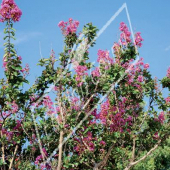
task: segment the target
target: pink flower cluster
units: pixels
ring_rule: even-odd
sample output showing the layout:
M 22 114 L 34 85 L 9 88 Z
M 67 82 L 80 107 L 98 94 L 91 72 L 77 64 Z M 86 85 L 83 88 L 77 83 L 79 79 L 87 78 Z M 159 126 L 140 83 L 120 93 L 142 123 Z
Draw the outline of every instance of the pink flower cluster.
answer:
M 3 57 L 3 69 L 4 67 L 6 72 L 7 70 L 7 63 L 8 65 L 7 58 L 5 57 Z
M 141 33 L 139 32 L 138 31 L 135 35 L 135 45 L 139 47 L 143 46 L 142 45 L 142 43 L 140 43 L 144 40 L 141 36 Z
M 97 139 L 92 136 L 92 132 L 88 131 L 87 133 L 87 137 L 82 137 L 81 139 L 77 138 L 74 138 L 75 141 L 77 141 L 77 144 L 74 148 L 75 152 L 79 152 L 77 153 L 80 154 L 86 150 L 88 150 L 92 152 L 96 149 L 95 148 L 94 141 L 93 140 Z
M 9 103 L 7 103 L 11 108 L 9 112 L 11 112 L 13 114 L 17 112 L 19 108 L 18 107 L 18 106 L 14 100 L 12 103 L 7 102 Z
M 120 24 L 120 28 L 119 28 L 122 32 L 120 36 L 120 43 L 123 45 L 127 46 L 127 44 L 131 42 L 131 37 L 130 39 L 131 34 L 128 29 L 128 28 L 124 22 L 121 22 Z M 139 32 L 138 31 L 135 35 L 135 45 L 139 47 L 143 46 L 142 45 L 143 38 L 141 37 L 141 33 Z
M 34 144 L 32 143 L 36 142 L 37 137 L 36 136 L 34 132 L 30 138 L 30 144 Z M 35 148 L 31 148 L 35 150 L 37 149 Z
M 163 124 L 165 119 L 164 114 L 164 112 L 161 112 L 159 116 L 158 117 L 158 118 L 161 123 L 162 124 Z
M 76 81 L 80 82 L 79 83 L 78 86 L 80 86 L 84 83 L 79 81 L 83 80 L 82 79 L 84 75 L 88 75 L 88 73 L 86 72 L 88 69 L 86 65 L 82 66 L 83 65 L 79 65 L 75 66 L 75 72 L 77 73 L 76 77 Z
M 16 136 L 20 136 L 22 134 L 20 132 L 22 131 L 21 122 L 20 120 L 16 120 L 16 125 L 11 129 L 13 130 L 9 130 L 4 128 L 1 129 L 1 124 L 0 126 L 0 130 L 2 130 L 2 135 L 4 135 L 8 141 L 9 142 L 14 143 L 12 144 L 16 144 L 16 142 L 12 139 L 15 139 Z M 15 130 L 15 134 L 14 132 Z
M 41 166 L 40 164 L 41 170 L 51 170 L 51 166 L 47 163 L 45 164 L 41 164 Z
M 76 97 L 72 97 L 74 98 L 71 98 L 71 109 L 73 109 L 77 111 L 81 109 L 79 108 L 81 108 L 79 103 L 80 99 Z
M 113 64 L 113 60 L 114 59 L 110 58 L 109 53 L 109 51 L 105 50 L 107 51 L 100 50 L 99 49 L 97 54 L 98 56 L 97 62 L 104 64 Z
M 100 70 L 97 66 L 95 69 L 96 70 L 93 70 L 91 74 L 92 74 L 93 77 L 100 77 Z
M 100 140 L 100 145 L 101 145 L 105 146 L 106 144 L 106 142 L 102 140 L 101 142 Z
M 128 74 L 126 79 L 129 85 L 139 88 L 138 89 L 140 92 L 142 89 L 141 84 L 138 84 L 145 81 L 143 74 L 143 70 L 145 70 L 149 68 L 149 64 L 145 63 L 147 64 L 144 64 L 143 59 L 144 58 L 140 58 L 137 63 L 133 64 L 129 63 L 131 62 L 126 62 L 126 63 L 122 65 L 126 70 L 128 70 L 127 72 Z M 140 83 L 136 83 L 135 79 L 136 80 L 138 80 L 136 81 Z
M 120 29 L 119 27 L 120 31 L 122 31 L 121 35 L 120 36 L 120 41 L 122 45 L 128 45 L 126 44 L 131 42 L 131 38 L 130 37 L 131 33 L 129 32 L 128 28 L 124 22 L 121 22 L 120 25 Z
M 161 123 L 162 125 L 164 123 L 165 119 L 165 115 L 163 111 L 159 114 L 158 118 L 155 118 L 155 121 L 157 121 Z
M 79 21 L 74 20 L 71 18 L 70 17 L 68 22 L 60 21 L 58 25 L 61 29 L 63 35 L 66 36 L 69 34 L 77 33 L 76 32 L 79 25 Z
M 43 156 L 43 155 L 39 155 L 36 159 L 35 164 L 38 165 L 41 160 L 42 162 Z M 44 156 L 48 156 L 48 154 L 45 148 L 42 148 L 42 152 L 43 152 Z
M 165 98 L 166 104 L 170 104 L 170 97 L 166 97 L 168 98 Z
M 26 64 L 25 68 L 24 68 L 20 71 L 23 73 L 24 77 L 28 75 L 29 75 L 29 69 L 30 71 L 29 64 Z
M 153 139 L 158 140 L 159 139 L 159 135 L 157 131 L 153 136 Z
M 2 135 L 4 135 L 8 141 L 11 141 L 14 135 L 14 133 L 9 131 L 8 130 L 3 128 L 2 131 Z
M 41 105 L 41 102 L 37 103 L 39 102 L 35 102 L 39 97 L 40 96 L 34 94 L 28 98 L 30 98 L 31 107 L 32 106 L 37 107 Z
M 18 120 L 16 121 L 16 125 L 13 129 L 15 130 L 22 131 L 21 122 L 22 121 Z
M 107 123 L 108 113 L 109 115 L 110 104 L 108 99 L 107 101 L 102 104 L 101 106 L 101 110 L 98 116 L 99 116 L 99 120 L 100 119 L 102 124 L 106 124 Z
M 108 98 L 105 102 L 101 104 L 101 108 L 99 114 L 96 114 L 96 119 L 99 119 L 101 123 L 105 126 L 108 126 L 111 132 L 122 132 L 126 131 L 130 132 L 130 128 L 131 128 L 133 122 L 133 118 L 131 115 L 127 115 L 125 114 L 127 110 L 131 110 L 133 112 L 134 109 L 140 107 L 136 105 L 129 105 L 128 107 L 124 104 L 129 100 L 125 97 L 122 97 L 122 100 L 118 102 L 118 106 L 112 106 L 109 101 Z M 128 126 L 125 126 L 126 125 Z
M 0 12 L 1 17 L 0 21 L 3 22 L 6 20 L 11 19 L 15 22 L 20 20 L 20 18 L 22 14 L 22 12 L 15 3 L 14 0 L 3 0 L 1 5 Z
M 54 113 L 55 111 L 54 110 L 53 103 L 50 97 L 49 96 L 45 96 L 43 100 L 43 104 L 45 107 L 46 109 L 47 107 L 47 114 L 49 115 Z
M 149 64 L 147 62 L 144 66 L 144 69 L 148 69 L 149 68 Z
M 115 42 L 113 45 L 113 47 L 112 47 L 114 51 L 114 54 L 117 56 L 119 56 L 121 48 L 120 44 Z
M 167 77 L 170 78 L 170 66 L 167 71 Z
M 55 61 L 55 53 L 53 49 L 52 48 L 50 57 L 53 64 Z
M 84 72 L 87 71 L 87 66 L 77 65 L 79 66 L 75 67 L 75 70 L 78 76 L 81 76 L 86 75 L 88 74 Z M 80 79 L 75 79 L 78 80 Z
M 143 76 L 141 75 L 139 75 L 137 79 L 139 83 L 140 82 L 143 82 Z

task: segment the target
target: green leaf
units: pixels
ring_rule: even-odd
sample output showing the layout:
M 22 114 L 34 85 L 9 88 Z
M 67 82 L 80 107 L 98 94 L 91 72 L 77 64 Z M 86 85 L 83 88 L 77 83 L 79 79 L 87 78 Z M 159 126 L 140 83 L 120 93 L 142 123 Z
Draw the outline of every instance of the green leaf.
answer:
M 15 35 L 15 34 L 12 30 L 11 33 L 14 37 Z
M 6 36 L 2 39 L 7 40 L 5 39 L 9 37 L 10 36 Z

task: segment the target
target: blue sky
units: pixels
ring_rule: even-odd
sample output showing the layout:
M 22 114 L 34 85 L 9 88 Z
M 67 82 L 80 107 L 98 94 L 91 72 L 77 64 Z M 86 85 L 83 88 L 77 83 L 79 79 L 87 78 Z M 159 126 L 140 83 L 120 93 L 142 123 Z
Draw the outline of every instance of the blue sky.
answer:
M 41 58 L 39 44 L 41 44 L 41 53 L 44 58 L 48 57 L 52 47 L 57 55 L 62 51 L 63 45 L 63 38 L 59 28 L 58 27 L 58 22 L 62 20 L 67 21 L 70 17 L 76 20 L 80 21 L 79 31 L 82 29 L 84 24 L 91 22 L 100 29 L 126 1 L 128 8 L 134 32 L 140 31 L 143 38 L 144 38 L 143 47 L 139 50 L 140 56 L 144 58 L 144 62 L 150 63 L 150 70 L 153 75 L 159 78 L 163 78 L 170 63 L 170 30 L 169 32 L 170 24 L 169 17 L 170 19 L 170 1 L 168 0 L 160 1 L 162 0 L 125 0 L 127 1 L 119 0 L 71 0 L 64 1 L 54 0 L 16 0 L 16 2 L 23 13 L 20 22 L 14 24 L 14 28 L 16 28 L 16 47 L 18 54 L 22 56 L 24 64 L 29 63 L 31 69 L 29 79 L 32 83 L 36 76 L 40 75 L 41 68 L 36 65 L 39 59 Z M 123 10 L 120 14 L 105 31 L 97 40 L 97 44 L 94 48 L 90 50 L 90 60 L 93 61 L 97 60 L 97 49 L 106 49 L 110 50 L 113 43 L 118 40 L 119 34 L 119 24 L 121 21 L 128 22 L 125 10 Z M 3 40 L 3 32 L 4 24 L 0 22 L 0 53 L 1 59 L 0 63 L 2 66 L 3 50 L 2 44 Z M 0 78 L 4 75 L 1 70 Z

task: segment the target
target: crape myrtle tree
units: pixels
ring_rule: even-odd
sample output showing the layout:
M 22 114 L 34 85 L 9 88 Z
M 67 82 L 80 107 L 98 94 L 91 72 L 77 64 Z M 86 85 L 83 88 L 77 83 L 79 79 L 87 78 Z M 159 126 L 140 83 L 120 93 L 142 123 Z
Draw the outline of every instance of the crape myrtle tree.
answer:
M 165 77 L 161 80 L 153 79 L 148 69 L 150 64 L 144 64 L 143 58 L 138 59 L 138 55 L 137 48 L 141 47 L 143 39 L 138 31 L 135 35 L 135 42 L 132 42 L 130 33 L 124 22 L 120 23 L 120 37 L 119 41 L 113 44 L 114 57 L 110 57 L 109 51 L 100 49 L 97 53 L 97 57 L 98 67 L 94 66 L 89 60 L 89 54 L 88 50 L 95 45 L 95 40 L 98 29 L 90 23 L 84 26 L 82 32 L 78 34 L 77 29 L 80 23 L 70 18 L 68 22 L 61 21 L 58 25 L 61 29 L 64 39 L 64 49 L 56 58 L 53 49 L 49 58 L 42 58 L 38 63 L 43 69 L 42 74 L 36 79 L 34 84 L 27 90 L 23 87 L 28 82 L 27 77 L 29 74 L 29 65 L 22 67 L 22 58 L 17 53 L 11 40 L 15 38 L 15 30 L 12 23 L 19 21 L 22 13 L 13 0 L 3 0 L 0 9 L 1 20 L 6 26 L 4 30 L 4 47 L 3 66 L 5 78 L 0 79 L 0 164 L 1 170 L 10 170 L 15 169 L 24 170 L 37 169 L 48 170 L 52 169 L 63 170 L 104 170 L 123 169 L 127 170 L 133 168 L 147 158 L 159 147 L 165 143 L 170 134 L 169 118 L 170 96 L 163 97 L 162 93 L 164 88 L 170 89 L 170 67 Z M 54 102 L 48 93 L 49 89 L 54 93 L 55 97 Z M 146 97 L 148 100 L 147 108 L 145 102 Z M 71 71 L 70 66 L 74 69 Z

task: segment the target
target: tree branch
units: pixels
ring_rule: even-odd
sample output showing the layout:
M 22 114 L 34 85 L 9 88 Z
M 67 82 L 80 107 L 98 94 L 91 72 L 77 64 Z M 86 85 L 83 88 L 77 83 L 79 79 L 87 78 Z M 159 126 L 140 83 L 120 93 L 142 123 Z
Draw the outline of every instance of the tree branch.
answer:
M 129 162 L 131 163 L 123 170 L 128 170 L 133 166 L 137 164 L 146 158 L 154 151 L 157 149 L 162 140 L 160 139 L 155 146 L 151 149 L 150 148 L 150 152 L 149 150 L 146 155 L 145 155 L 137 161 L 133 162 Z
M 59 152 L 58 163 L 57 170 L 61 170 L 62 162 L 62 149 L 63 135 L 64 135 L 63 131 L 60 131 L 60 135 L 59 144 Z
M 10 163 L 9 170 L 12 170 L 13 163 L 16 153 L 18 149 L 18 145 L 16 145 L 15 148 L 13 155 L 13 156 Z
M 105 167 L 105 163 L 106 164 L 109 157 L 114 146 L 115 145 L 111 145 L 108 150 L 107 154 L 105 156 L 102 161 L 94 165 L 96 166 L 92 169 L 95 170 L 99 170 L 103 168 L 104 165 Z

